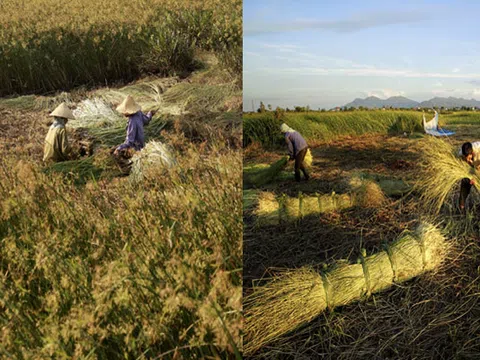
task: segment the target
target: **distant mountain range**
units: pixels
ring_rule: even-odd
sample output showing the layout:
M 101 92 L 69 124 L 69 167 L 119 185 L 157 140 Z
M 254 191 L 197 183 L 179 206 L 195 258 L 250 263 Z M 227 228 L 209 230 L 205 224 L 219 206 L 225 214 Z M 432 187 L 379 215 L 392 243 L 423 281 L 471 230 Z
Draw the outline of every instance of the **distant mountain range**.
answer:
M 384 100 L 374 96 L 371 96 L 364 99 L 357 98 L 353 101 L 342 106 L 346 108 L 353 107 L 357 108 L 361 106 L 367 108 L 381 108 L 385 107 L 404 108 L 409 108 L 420 107 L 424 108 L 441 107 L 452 108 L 465 106 L 468 107 L 480 107 L 480 101 L 473 99 L 467 99 L 451 97 L 446 98 L 444 97 L 435 97 L 427 101 L 419 102 L 412 100 L 402 96 L 394 96 Z

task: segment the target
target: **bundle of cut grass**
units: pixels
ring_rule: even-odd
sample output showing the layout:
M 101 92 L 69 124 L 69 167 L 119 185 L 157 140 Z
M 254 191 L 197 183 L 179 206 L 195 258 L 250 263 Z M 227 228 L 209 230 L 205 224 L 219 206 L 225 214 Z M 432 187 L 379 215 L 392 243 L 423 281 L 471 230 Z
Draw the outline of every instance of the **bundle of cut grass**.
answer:
M 422 201 L 427 209 L 432 209 L 435 213 L 439 212 L 447 197 L 463 178 L 473 179 L 475 183 L 475 187 L 478 189 L 480 185 L 480 177 L 473 167 L 472 167 L 458 157 L 458 150 L 445 141 L 441 139 L 433 137 L 424 138 L 422 149 L 422 161 L 420 165 L 421 170 L 413 188 L 420 193 Z
M 313 163 L 313 159 L 310 148 L 307 151 L 306 155 L 304 159 L 304 162 L 307 167 L 311 167 L 312 163 Z
M 310 267 L 287 271 L 274 277 L 268 284 L 254 289 L 253 293 L 245 298 L 245 332 L 244 355 L 250 355 L 268 343 L 312 320 L 328 308 L 332 309 L 361 299 L 373 293 L 387 289 L 395 282 L 402 282 L 437 268 L 443 262 L 448 251 L 448 244 L 438 229 L 429 224 L 423 223 L 412 233 L 405 233 L 396 241 L 386 246 L 385 250 L 370 256 L 361 256 L 359 264 L 342 264 L 321 275 Z
M 73 112 L 76 120 L 71 122 L 71 126 L 75 128 L 82 127 L 82 128 L 103 127 L 112 127 L 126 124 L 125 123 L 125 119 L 112 109 L 110 105 L 100 98 L 95 98 L 91 99 L 87 99 L 78 104 L 76 109 Z
M 164 144 L 158 141 L 149 141 L 142 150 L 134 154 L 131 160 L 132 164 L 130 176 L 130 179 L 135 183 L 142 181 L 147 172 L 152 169 L 166 168 L 170 168 L 176 165 L 176 160 L 171 150 Z
M 201 112 L 206 110 L 211 111 L 223 111 L 226 103 L 228 99 L 235 95 L 241 94 L 237 86 L 233 83 L 218 84 L 214 85 L 202 84 L 193 84 L 184 82 L 167 90 L 163 95 L 164 104 L 168 106 L 176 105 L 188 112 L 195 113 Z
M 367 180 L 371 180 L 377 183 L 383 192 L 387 196 L 394 196 L 392 197 L 402 196 L 408 193 L 412 190 L 412 186 L 404 180 L 399 178 L 393 177 L 377 174 L 358 172 L 353 175 L 352 179 L 358 178 Z
M 258 199 L 258 190 L 248 189 L 247 190 L 243 190 L 243 210 L 244 212 L 248 210 L 252 209 L 256 206 Z
M 283 221 L 295 221 L 306 216 L 336 211 L 356 206 L 372 208 L 381 206 L 385 200 L 383 193 L 378 185 L 372 181 L 366 180 L 358 180 L 358 183 L 353 184 L 351 194 L 318 194 L 315 196 L 306 196 L 301 194 L 296 198 L 288 197 L 284 195 L 277 197 L 272 192 L 264 192 L 259 195 L 258 202 L 258 207 L 255 212 L 257 219 L 257 224 L 262 225 L 273 225 L 278 224 Z
M 70 160 L 51 164 L 45 168 L 45 172 L 49 173 L 54 172 L 62 173 L 76 185 L 82 185 L 91 180 L 97 180 L 103 178 L 112 178 L 120 174 L 116 165 L 112 158 L 108 149 L 104 148 L 96 149 L 94 156 L 85 157 L 75 160 Z
M 384 193 L 385 195 L 395 197 L 402 196 L 408 193 L 412 190 L 411 186 L 408 183 L 401 179 L 383 179 L 378 181 L 378 184 Z
M 277 175 L 287 166 L 288 161 L 288 157 L 284 157 L 279 160 L 268 167 L 262 169 L 251 174 L 244 173 L 244 183 L 248 185 L 259 187 L 269 183 L 274 180 Z
M 348 208 L 354 205 L 352 196 L 345 194 L 328 194 L 313 196 L 307 196 L 300 194 L 298 198 L 293 198 L 285 196 L 276 197 L 272 192 L 262 192 L 258 197 L 258 206 L 255 212 L 257 219 L 257 224 L 262 225 L 274 225 L 278 224 L 282 221 L 295 221 L 306 216 L 336 211 Z
M 372 180 L 356 178 L 352 178 L 350 181 L 351 191 L 353 199 L 353 203 L 358 206 L 369 208 L 374 208 L 379 207 L 383 204 L 385 200 L 385 196 L 382 190 L 378 184 Z

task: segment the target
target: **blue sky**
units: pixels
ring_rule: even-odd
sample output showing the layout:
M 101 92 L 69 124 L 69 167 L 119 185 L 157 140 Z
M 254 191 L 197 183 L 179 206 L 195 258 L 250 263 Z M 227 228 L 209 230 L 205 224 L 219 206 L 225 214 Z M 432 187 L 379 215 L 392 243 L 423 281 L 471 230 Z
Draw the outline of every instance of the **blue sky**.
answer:
M 381 98 L 400 95 L 419 101 L 427 100 L 436 96 L 446 97 L 450 96 L 480 99 L 480 2 L 472 1 L 320 1 L 244 0 L 244 71 L 243 94 L 245 111 L 252 111 L 252 100 L 256 109 L 261 101 L 272 106 L 291 107 L 295 105 L 309 105 L 313 109 L 341 106 L 357 97 L 377 96 Z

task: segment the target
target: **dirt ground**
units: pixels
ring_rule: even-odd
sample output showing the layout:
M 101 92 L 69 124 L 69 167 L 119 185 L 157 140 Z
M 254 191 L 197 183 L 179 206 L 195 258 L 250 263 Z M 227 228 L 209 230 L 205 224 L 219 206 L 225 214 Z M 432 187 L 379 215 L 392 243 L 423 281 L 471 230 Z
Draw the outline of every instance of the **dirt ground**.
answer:
M 415 205 L 404 199 L 401 206 L 396 198 L 389 198 L 383 209 L 369 209 L 353 208 L 346 211 L 331 213 L 303 220 L 301 225 L 276 226 L 260 229 L 255 227 L 253 214 L 246 212 L 245 217 L 244 250 L 244 279 L 248 285 L 251 280 L 261 278 L 269 268 L 284 267 L 290 268 L 310 264 L 316 264 L 334 259 L 348 258 L 354 250 L 360 250 L 360 246 L 373 249 L 386 240 L 392 241 L 402 230 L 407 228 L 417 220 L 410 207 Z M 352 175 L 360 173 L 384 176 L 408 181 L 413 179 L 415 171 L 415 164 L 418 159 L 418 140 L 384 135 L 369 135 L 364 137 L 347 137 L 312 149 L 313 161 L 310 171 L 312 177 L 308 182 L 302 181 L 298 183 L 293 179 L 292 164 L 288 169 L 291 173 L 290 179 L 278 181 L 265 186 L 262 190 L 297 196 L 299 192 L 306 194 L 325 193 L 346 191 L 348 180 Z M 279 158 L 282 152 L 264 154 L 259 161 L 269 163 Z

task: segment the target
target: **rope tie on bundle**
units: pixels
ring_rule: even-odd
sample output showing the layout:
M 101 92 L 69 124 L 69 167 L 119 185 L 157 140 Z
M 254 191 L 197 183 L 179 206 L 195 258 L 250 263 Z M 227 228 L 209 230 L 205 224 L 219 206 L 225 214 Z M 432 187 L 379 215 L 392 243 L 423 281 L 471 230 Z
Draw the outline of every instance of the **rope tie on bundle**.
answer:
M 423 269 L 425 270 L 426 269 L 428 264 L 427 265 L 426 252 L 425 245 L 423 240 L 419 239 L 416 237 L 418 244 L 421 250 L 422 258 Z
M 367 297 L 370 297 L 371 295 L 371 283 L 369 271 L 368 267 L 365 260 L 366 256 L 366 250 L 364 249 L 362 249 L 362 253 L 361 253 L 359 258 L 362 266 L 363 272 L 365 278 L 366 288 L 366 293 Z
M 395 283 L 398 279 L 397 274 L 397 265 L 393 254 L 388 244 L 384 244 L 383 247 L 384 251 L 387 253 L 390 263 L 393 274 L 393 280 Z
M 322 270 L 320 273 L 322 281 L 323 288 L 325 293 L 326 307 L 330 310 L 334 308 L 333 303 L 332 305 L 331 294 L 330 283 L 326 275 Z

